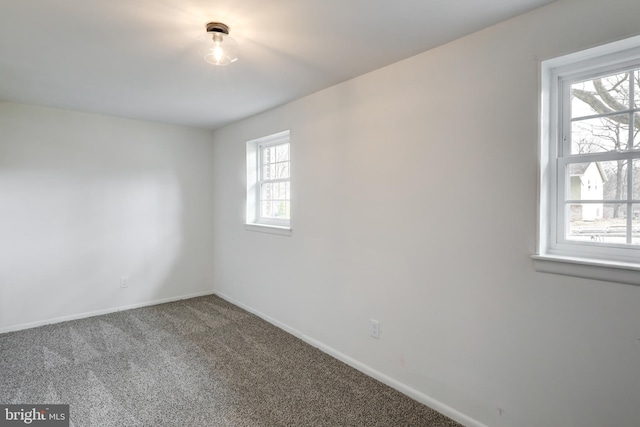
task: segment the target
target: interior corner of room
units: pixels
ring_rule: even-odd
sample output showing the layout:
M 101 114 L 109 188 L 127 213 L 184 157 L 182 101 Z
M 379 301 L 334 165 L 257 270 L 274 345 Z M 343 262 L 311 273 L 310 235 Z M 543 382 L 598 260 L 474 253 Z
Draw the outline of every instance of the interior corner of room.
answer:
M 253 0 L 246 0 L 245 18 L 231 12 L 217 19 L 203 1 L 198 1 L 207 18 L 180 9 L 180 2 L 145 2 L 149 15 L 130 5 L 103 5 L 97 10 L 114 18 L 103 21 L 91 6 L 65 0 L 67 14 L 87 14 L 77 21 L 77 36 L 65 31 L 59 57 L 46 48 L 34 63 L 24 58 L 41 53 L 21 48 L 27 33 L 47 40 L 47 29 L 37 25 L 20 34 L 0 7 L 0 80 L 16 82 L 0 86 L 0 337 L 52 324 L 189 299 L 196 305 L 181 311 L 202 317 L 207 305 L 224 314 L 223 323 L 253 314 L 278 327 L 252 325 L 251 339 L 229 336 L 240 349 L 265 345 L 271 334 L 286 342 L 290 333 L 323 353 L 300 350 L 295 362 L 314 363 L 329 355 L 465 426 L 640 426 L 640 369 L 640 286 L 535 271 L 531 256 L 536 253 L 540 74 L 541 61 L 640 34 L 640 3 L 635 0 L 541 0 L 494 22 L 478 24 L 424 49 L 397 53 L 389 36 L 421 38 L 421 21 L 410 13 L 437 14 L 439 2 L 400 1 L 395 7 L 376 0 L 360 8 L 380 8 L 398 25 L 389 29 L 378 15 L 378 33 L 362 36 L 338 12 L 348 6 L 333 0 L 333 19 L 319 0 L 295 5 L 277 0 L 282 15 Z M 252 221 L 247 203 L 260 210 L 263 199 L 247 191 L 247 142 L 288 131 L 286 212 L 271 210 L 271 222 Z M 189 24 L 199 20 L 193 39 L 208 20 L 223 19 L 239 46 L 238 60 L 218 69 L 190 52 L 185 36 Z M 373 51 L 362 52 L 358 69 L 357 53 L 337 48 L 350 37 L 363 44 L 379 42 L 389 61 L 378 63 Z M 101 50 L 100 35 L 109 34 L 105 22 L 122 22 L 122 40 Z M 292 18 L 303 11 L 334 24 L 309 23 L 307 40 L 304 23 Z M 316 54 L 329 52 L 311 41 L 320 34 L 336 49 L 337 60 Z M 112 90 L 92 73 L 102 67 L 120 84 Z M 508 1 L 484 1 L 479 9 L 487 13 L 509 8 Z M 131 68 L 109 62 L 111 48 L 129 56 Z M 27 7 L 12 6 L 15 19 L 30 25 Z M 144 312 L 145 321 L 179 315 L 165 307 L 166 313 Z M 286 180 L 280 176 L 262 181 L 273 188 Z M 12 365 L 0 356 L 0 377 Z M 277 167 L 286 161 L 278 158 L 261 163 Z M 57 103 L 56 90 L 73 93 Z M 86 60 L 69 59 L 74 51 L 83 52 Z M 442 15 L 442 27 L 459 15 Z M 190 331 L 188 336 L 207 339 L 207 333 Z M 326 381 L 347 387 L 337 375 Z M 126 25 L 128 19 L 141 21 L 138 29 Z M 239 419 L 225 412 L 229 426 Z

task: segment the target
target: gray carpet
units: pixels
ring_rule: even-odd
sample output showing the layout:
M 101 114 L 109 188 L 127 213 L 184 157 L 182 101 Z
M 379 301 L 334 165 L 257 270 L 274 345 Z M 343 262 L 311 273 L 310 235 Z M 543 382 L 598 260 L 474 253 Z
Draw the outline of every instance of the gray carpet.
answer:
M 426 426 L 441 427 L 459 424 L 346 365 L 257 317 L 214 295 L 51 325 L 0 335 L 0 403 L 70 403 L 71 425 L 76 426 Z

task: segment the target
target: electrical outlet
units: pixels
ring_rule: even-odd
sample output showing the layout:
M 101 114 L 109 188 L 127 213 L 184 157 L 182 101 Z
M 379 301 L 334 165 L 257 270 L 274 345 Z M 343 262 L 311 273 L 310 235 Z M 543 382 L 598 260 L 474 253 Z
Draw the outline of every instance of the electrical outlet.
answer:
M 129 280 L 128 276 L 122 276 L 120 279 L 120 287 L 123 288 L 128 288 L 129 284 L 128 282 Z
M 370 328 L 371 326 L 370 333 L 371 337 L 378 339 L 380 338 L 380 322 L 376 320 L 372 319 L 370 319 Z

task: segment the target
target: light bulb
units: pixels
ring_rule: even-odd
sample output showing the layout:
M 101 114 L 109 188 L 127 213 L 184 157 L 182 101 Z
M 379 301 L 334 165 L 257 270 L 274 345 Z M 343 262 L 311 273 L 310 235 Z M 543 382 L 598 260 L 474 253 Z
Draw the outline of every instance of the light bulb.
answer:
M 214 43 L 214 47 L 212 50 L 213 55 L 216 63 L 220 64 L 222 59 L 224 58 L 224 50 L 221 45 L 222 43 L 222 38 L 220 35 L 216 34 L 213 38 Z
M 220 46 L 216 46 L 213 50 L 213 55 L 217 63 L 220 63 L 224 55 L 224 51 L 223 50 Z
M 220 66 L 227 65 L 237 60 L 237 44 L 228 34 L 228 27 L 220 23 L 209 23 L 207 26 L 207 37 L 203 41 L 201 53 L 205 61 L 211 64 Z

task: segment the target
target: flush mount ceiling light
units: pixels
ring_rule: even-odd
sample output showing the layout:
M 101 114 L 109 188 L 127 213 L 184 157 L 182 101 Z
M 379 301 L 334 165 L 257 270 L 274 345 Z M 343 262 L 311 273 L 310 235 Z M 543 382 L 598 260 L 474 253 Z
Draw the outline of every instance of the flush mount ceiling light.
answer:
M 217 22 L 210 22 L 206 24 L 206 34 L 201 38 L 203 42 L 200 52 L 206 62 L 215 65 L 227 65 L 234 62 L 238 59 L 237 54 L 237 43 L 229 35 L 229 27 L 223 23 Z

